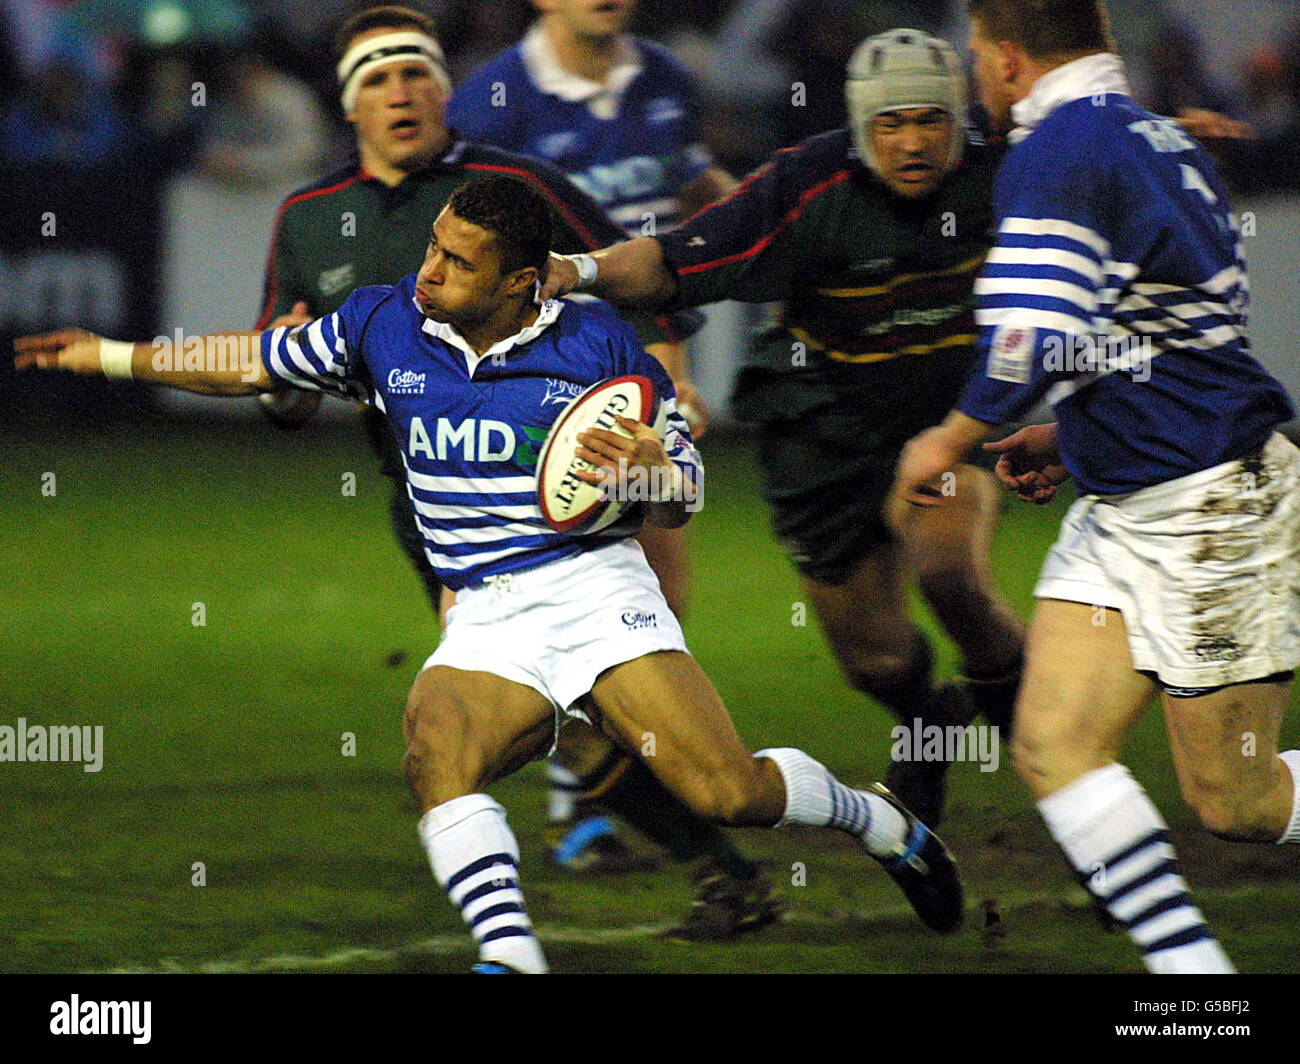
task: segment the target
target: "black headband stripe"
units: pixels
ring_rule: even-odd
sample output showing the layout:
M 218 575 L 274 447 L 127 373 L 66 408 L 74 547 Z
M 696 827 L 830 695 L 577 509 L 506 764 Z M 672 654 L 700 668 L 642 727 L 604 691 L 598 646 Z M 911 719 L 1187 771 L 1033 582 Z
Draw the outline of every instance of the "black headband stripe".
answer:
M 361 66 L 376 59 L 408 54 L 423 56 L 436 63 L 440 61 L 424 47 L 412 44 L 404 44 L 378 48 L 360 57 L 345 74 L 341 81 L 344 85 Z

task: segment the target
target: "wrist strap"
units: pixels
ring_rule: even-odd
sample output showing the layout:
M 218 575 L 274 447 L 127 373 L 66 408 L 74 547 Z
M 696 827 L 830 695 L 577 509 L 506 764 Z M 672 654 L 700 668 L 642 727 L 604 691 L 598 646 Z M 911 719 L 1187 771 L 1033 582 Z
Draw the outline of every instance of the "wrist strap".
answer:
M 578 272 L 578 280 L 575 290 L 585 289 L 595 282 L 598 274 L 598 265 L 595 259 L 589 254 L 574 254 L 566 257 L 574 264 Z
M 132 358 L 135 344 L 128 342 L 100 339 L 100 358 L 101 370 L 105 377 L 117 379 L 133 379 Z

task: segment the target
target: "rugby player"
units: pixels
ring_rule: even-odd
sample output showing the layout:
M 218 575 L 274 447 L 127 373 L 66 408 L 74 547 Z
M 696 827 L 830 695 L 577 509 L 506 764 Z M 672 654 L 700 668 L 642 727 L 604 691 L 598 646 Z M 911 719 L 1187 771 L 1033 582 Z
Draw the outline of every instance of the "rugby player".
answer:
M 998 160 L 966 126 L 967 93 L 961 64 L 947 42 L 902 28 L 865 40 L 850 62 L 846 91 L 852 127 L 814 137 L 777 155 L 743 182 L 739 190 L 666 235 L 637 239 L 572 261 L 555 257 L 544 295 L 584 288 L 617 304 L 653 307 L 698 305 L 722 299 L 784 301 L 778 320 L 762 336 L 741 372 L 734 404 L 741 417 L 759 423 L 758 456 L 776 533 L 786 547 L 848 683 L 886 706 L 905 726 L 966 724 L 977 708 L 1006 729 L 1021 668 L 1022 624 L 994 589 L 987 556 L 998 502 L 994 478 L 970 464 L 957 467 L 949 506 L 920 512 L 886 508 L 897 456 L 908 437 L 939 420 L 958 396 L 974 360 L 973 280 L 990 242 L 992 180 Z M 965 682 L 935 687 L 930 640 L 909 618 L 905 586 L 910 576 L 964 658 Z M 940 820 L 947 763 L 901 761 L 892 765 L 886 782 L 929 823 Z
M 475 175 L 508 172 L 544 194 L 557 219 L 556 247 L 575 251 L 611 242 L 623 236 L 601 207 L 549 164 L 464 138 L 447 125 L 444 112 L 451 87 L 431 18 L 411 8 L 382 4 L 363 9 L 342 24 L 333 42 L 342 106 L 355 131 L 357 154 L 347 164 L 286 198 L 276 219 L 259 325 L 298 323 L 336 311 L 353 289 L 368 284 L 392 284 L 418 260 L 427 242 L 429 224 L 455 188 Z M 645 771 L 599 739 L 583 743 L 574 726 L 560 739 L 579 794 L 599 796 L 599 806 L 615 812 L 682 860 L 707 859 L 711 873 L 700 885 L 688 919 L 700 937 L 725 938 L 769 924 L 781 911 L 768 880 L 722 831 L 690 814 Z M 389 510 L 393 530 L 438 610 L 440 588 L 408 501 L 403 462 L 381 413 L 369 408 L 364 415 L 367 437 L 391 483 Z M 633 852 L 601 818 L 554 844 L 555 860 L 571 870 L 624 871 L 654 865 L 649 854 Z M 694 394 L 677 337 L 691 321 L 630 315 L 647 350 L 665 363 L 680 393 Z M 652 528 L 649 560 L 671 596 L 684 577 L 685 556 L 665 539 L 682 533 Z M 321 393 L 285 387 L 263 397 L 271 413 L 292 425 L 300 424 L 318 405 Z M 558 410 L 573 394 L 557 387 L 548 400 Z
M 533 0 L 540 15 L 521 42 L 485 63 L 458 86 L 447 104 L 447 123 L 472 141 L 539 158 L 561 170 L 629 233 L 664 231 L 735 187 L 736 181 L 716 166 L 698 134 L 698 99 L 690 72 L 660 45 L 623 32 L 637 7 L 633 0 Z M 576 817 L 610 788 L 627 789 L 623 776 L 632 766 L 593 730 L 573 723 L 564 729 L 548 771 L 551 783 L 548 811 L 553 858 L 563 864 L 603 868 L 602 851 L 612 851 L 612 861 L 626 861 L 622 846 L 578 844 L 612 828 L 604 817 Z M 756 872 L 733 858 L 721 863 L 715 858 L 702 862 L 696 873 L 702 893 L 686 924 L 672 931 L 681 937 L 729 937 L 734 921 L 718 920 L 726 911 L 707 899 L 738 891 L 751 893 L 743 926 L 754 927 L 773 915 L 775 903 L 755 881 Z M 690 569 L 687 529 L 661 529 L 647 525 L 638 538 L 678 619 L 683 620 L 689 599 Z M 704 436 L 708 412 L 690 377 L 685 343 L 657 345 L 654 352 L 674 379 L 678 403 L 696 438 Z M 699 856 L 688 832 L 672 830 L 654 833 L 679 858 Z
M 943 509 L 934 484 L 994 429 L 1047 398 L 1058 420 L 997 441 L 999 477 L 1027 500 L 1046 502 L 1070 475 L 1080 491 L 1041 570 L 1015 724 L 1014 760 L 1052 834 L 1089 890 L 1128 932 L 1154 973 L 1228 973 L 1233 967 L 1188 894 L 1165 823 L 1141 786 L 1117 759 L 1125 736 L 1158 690 L 1181 792 L 1206 829 L 1226 839 L 1287 843 L 1300 842 L 1300 751 L 1277 751 L 1300 648 L 1300 453 L 1275 429 L 1294 415 L 1285 390 L 1251 357 L 1246 327 L 1248 284 L 1236 218 L 1212 160 L 1175 125 L 1135 106 L 1099 0 L 969 0 L 976 79 L 992 120 L 1015 144 L 996 180 L 997 240 L 977 285 L 981 365 L 954 411 L 905 447 L 896 489 L 919 508 Z
M 596 429 L 581 435 L 578 454 L 603 468 L 593 479 L 671 474 L 698 485 L 702 470 L 685 421 L 676 410 L 671 380 L 624 322 L 602 305 L 535 300 L 553 234 L 546 200 L 520 181 L 493 175 L 457 189 L 435 221 L 420 270 L 394 285 L 358 288 L 337 311 L 303 326 L 206 337 L 207 351 L 227 342 L 257 344 L 262 357 L 251 367 L 213 357 L 200 369 L 157 368 L 152 344 L 107 341 L 75 328 L 16 341 L 17 365 L 151 380 L 208 394 L 250 394 L 284 383 L 365 398 L 383 411 L 403 456 L 411 503 L 439 580 L 458 594 L 439 644 L 412 687 L 405 718 L 406 777 L 422 809 L 419 832 L 435 874 L 461 912 L 479 946 L 479 971 L 494 974 L 547 970 L 519 891 L 518 848 L 502 809 L 483 789 L 550 749 L 560 716 L 585 715 L 630 751 L 655 745 L 645 762 L 658 779 L 697 813 L 724 824 L 826 826 L 853 836 L 899 885 L 923 921 L 939 932 L 953 931 L 962 920 L 962 891 L 951 856 L 936 836 L 882 785 L 850 790 L 811 757 L 790 747 L 747 753 L 713 687 L 691 655 L 634 535 L 643 518 L 671 528 L 688 520 L 687 492 L 635 506 L 599 536 L 561 534 L 544 525 L 535 492 L 537 449 L 556 412 L 544 399 L 557 380 L 584 386 L 615 375 L 649 376 L 665 407 L 666 435 L 622 419 L 632 438 Z

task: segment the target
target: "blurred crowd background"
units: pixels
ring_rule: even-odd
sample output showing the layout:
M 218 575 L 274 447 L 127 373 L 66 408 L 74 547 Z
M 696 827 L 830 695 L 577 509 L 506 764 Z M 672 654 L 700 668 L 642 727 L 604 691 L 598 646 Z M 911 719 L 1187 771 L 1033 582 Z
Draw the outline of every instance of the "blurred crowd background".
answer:
M 11 208 L 0 217 L 0 339 L 68 319 L 121 336 L 153 336 L 179 304 L 167 287 L 193 287 L 193 278 L 174 269 L 177 245 L 207 239 L 202 223 L 175 225 L 177 181 L 202 182 L 204 211 L 232 211 L 250 203 L 264 250 L 278 198 L 346 158 L 353 140 L 339 110 L 328 46 L 333 30 L 357 0 L 0 0 L 0 166 Z M 778 148 L 843 123 L 842 72 L 852 49 L 866 36 L 895 25 L 916 26 L 960 42 L 967 32 L 961 0 L 643 0 L 631 28 L 668 46 L 694 71 L 703 93 L 705 137 L 721 165 L 741 175 Z M 1251 123 L 1257 136 L 1222 155 L 1225 172 L 1241 196 L 1300 191 L 1300 5 L 1293 0 L 1110 0 L 1113 27 L 1140 101 L 1162 114 L 1206 106 Z M 454 80 L 517 41 L 536 14 L 529 0 L 429 0 L 419 5 L 436 16 Z M 191 329 L 250 322 L 257 297 L 256 268 L 239 264 L 247 294 L 213 321 L 179 322 Z M 791 85 L 805 85 L 804 106 L 791 106 Z M 51 224 L 77 236 L 61 242 Z M 14 383 L 0 368 L 0 392 Z

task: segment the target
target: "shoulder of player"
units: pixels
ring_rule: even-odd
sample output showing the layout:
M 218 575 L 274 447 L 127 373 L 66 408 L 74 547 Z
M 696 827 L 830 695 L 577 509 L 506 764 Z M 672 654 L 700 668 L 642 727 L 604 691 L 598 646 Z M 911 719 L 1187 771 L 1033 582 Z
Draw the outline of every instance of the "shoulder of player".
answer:
M 635 338 L 636 332 L 609 303 L 598 299 L 562 299 L 563 311 L 556 320 L 562 334 L 605 335 L 620 333 L 629 333 Z
M 502 172 L 514 176 L 534 185 L 540 185 L 554 192 L 563 192 L 576 188 L 561 171 L 544 161 L 474 140 L 467 139 L 460 157 L 460 166 L 464 169 L 474 171 Z
M 649 75 L 669 78 L 678 85 L 685 83 L 688 88 L 695 88 L 696 76 L 684 62 L 661 44 L 645 37 L 635 36 L 631 39 L 641 56 L 644 71 L 642 77 Z
M 1010 154 L 1016 156 L 1051 154 L 1053 158 L 1072 159 L 1090 159 L 1094 164 L 1109 158 L 1119 146 L 1116 138 L 1126 139 L 1128 126 L 1145 113 L 1125 98 L 1116 99 L 1109 96 L 1100 104 L 1090 97 L 1073 100 L 1059 106 L 1043 119 L 1027 138 L 1012 149 Z
M 360 168 L 357 160 L 353 159 L 326 174 L 317 180 L 290 193 L 282 202 L 280 209 L 281 217 L 293 210 L 296 213 L 312 209 L 314 201 L 343 191 L 353 186 L 360 178 Z

